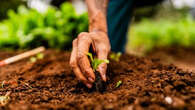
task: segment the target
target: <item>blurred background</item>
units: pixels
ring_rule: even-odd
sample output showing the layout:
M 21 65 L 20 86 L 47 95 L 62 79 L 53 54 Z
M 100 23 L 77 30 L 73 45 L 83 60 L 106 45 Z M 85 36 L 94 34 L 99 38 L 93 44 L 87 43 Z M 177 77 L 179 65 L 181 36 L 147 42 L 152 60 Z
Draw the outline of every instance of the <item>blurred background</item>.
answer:
M 84 31 L 88 31 L 88 18 L 86 6 L 83 0 L 0 0 L 0 49 L 8 50 L 21 49 L 28 49 L 43 45 L 48 48 L 52 48 L 70 50 L 72 41 L 79 33 Z M 195 20 L 195 0 L 149 0 L 151 1 L 144 0 L 140 0 L 135 2 L 135 7 L 133 17 L 131 24 L 129 28 L 128 39 L 128 43 L 126 47 L 126 52 L 129 53 L 140 56 L 148 56 L 154 58 L 158 58 L 162 59 L 166 63 L 174 63 L 181 66 L 181 67 L 185 66 L 187 68 L 195 68 L 195 54 L 194 50 L 195 46 Z

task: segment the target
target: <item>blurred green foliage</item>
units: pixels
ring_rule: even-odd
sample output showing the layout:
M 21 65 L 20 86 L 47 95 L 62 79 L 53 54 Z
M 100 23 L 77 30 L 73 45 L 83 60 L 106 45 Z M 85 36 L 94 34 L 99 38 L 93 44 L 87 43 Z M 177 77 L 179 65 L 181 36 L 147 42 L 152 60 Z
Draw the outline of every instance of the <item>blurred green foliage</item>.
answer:
M 25 4 L 25 1 L 23 0 L 0 0 L 0 19 L 3 19 L 7 17 L 6 13 L 7 14 L 6 12 L 10 9 L 16 10 L 19 5 L 24 4 Z
M 188 16 L 181 19 L 175 20 L 168 19 L 152 20 L 143 20 L 139 23 L 138 24 L 134 24 L 131 28 L 130 36 L 130 46 L 132 50 L 142 52 L 147 52 L 155 48 L 167 47 L 174 47 L 172 46 L 190 48 L 195 47 L 195 22 L 192 18 Z
M 64 49 L 68 49 L 71 47 L 71 43 L 73 39 L 77 36 L 77 34 L 83 31 L 87 31 L 88 29 L 88 17 L 87 13 L 85 13 L 81 15 L 77 15 L 73 7 L 70 3 L 63 3 L 59 9 L 58 9 L 54 7 L 49 7 L 49 8 L 46 12 L 42 13 L 41 13 L 34 9 L 29 9 L 24 6 L 20 6 L 17 10 L 17 12 L 16 12 L 12 10 L 8 11 L 8 19 L 4 20 L 5 21 L 0 22 L 0 48 L 11 48 L 15 49 L 32 48 L 42 45 L 46 47 L 53 48 Z

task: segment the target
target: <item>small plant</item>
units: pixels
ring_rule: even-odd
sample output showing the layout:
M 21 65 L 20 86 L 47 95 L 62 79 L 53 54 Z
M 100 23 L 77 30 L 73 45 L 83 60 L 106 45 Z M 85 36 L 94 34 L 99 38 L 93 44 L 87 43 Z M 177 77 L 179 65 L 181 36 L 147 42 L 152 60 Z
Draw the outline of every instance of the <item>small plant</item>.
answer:
M 91 61 L 91 65 L 95 74 L 96 77 L 95 80 L 94 86 L 97 91 L 102 92 L 105 90 L 106 86 L 105 82 L 102 80 L 100 74 L 97 70 L 98 66 L 103 63 L 109 63 L 109 60 L 105 59 L 107 60 L 102 60 L 97 58 L 93 58 L 93 57 L 92 53 L 88 53 L 87 55 L 89 56 Z
M 111 53 L 110 56 L 111 59 L 118 62 L 119 61 L 122 54 L 123 53 L 120 52 L 116 53 Z
M 97 58 L 93 58 L 93 57 L 92 53 L 90 53 L 86 54 L 90 57 L 92 67 L 94 71 L 96 71 L 99 65 L 103 63 L 107 63 L 108 65 L 109 61 L 110 60 L 106 60 L 108 59 L 102 60 Z
M 39 53 L 36 55 L 37 59 L 43 59 L 44 58 L 44 54 L 43 53 Z
M 121 79 L 120 81 L 118 81 L 115 87 L 118 88 L 122 83 Z
M 37 58 L 35 57 L 31 57 L 30 60 L 31 63 L 35 63 L 37 60 Z
M 38 59 L 43 59 L 44 58 L 44 54 L 43 53 L 39 53 L 35 56 L 37 57 L 31 57 L 30 60 L 31 63 L 35 63 Z

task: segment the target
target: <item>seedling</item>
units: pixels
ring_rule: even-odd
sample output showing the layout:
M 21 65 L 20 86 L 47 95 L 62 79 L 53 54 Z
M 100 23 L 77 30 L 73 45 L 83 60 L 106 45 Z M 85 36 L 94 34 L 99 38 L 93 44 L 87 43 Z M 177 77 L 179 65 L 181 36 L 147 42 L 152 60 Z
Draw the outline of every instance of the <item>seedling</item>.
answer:
M 118 81 L 115 87 L 118 88 L 122 83 L 121 79 L 120 81 Z
M 90 57 L 92 67 L 94 72 L 96 71 L 99 65 L 103 63 L 107 63 L 108 65 L 109 61 L 110 60 L 105 59 L 107 60 L 96 59 L 98 58 L 93 58 L 93 57 L 92 53 L 90 53 L 86 54 Z
M 10 96 L 11 92 L 7 92 L 5 96 L 0 96 L 0 103 L 2 106 L 6 105 L 9 101 L 10 99 L 9 94 Z
M 106 82 L 102 81 L 100 74 L 97 70 L 98 66 L 103 63 L 109 63 L 109 60 L 105 59 L 107 60 L 96 59 L 98 58 L 93 58 L 93 55 L 90 53 L 86 54 L 90 57 L 92 67 L 96 77 L 94 85 L 96 90 L 100 92 L 103 92 L 105 89 L 105 83 Z
M 30 60 L 31 63 L 35 63 L 37 60 L 37 58 L 35 57 L 31 57 Z
M 111 53 L 110 55 L 110 59 L 111 59 L 118 62 L 119 61 L 122 54 L 123 53 L 119 52 L 117 53 Z
M 39 53 L 36 55 L 37 59 L 43 59 L 44 58 L 44 54 L 43 53 Z

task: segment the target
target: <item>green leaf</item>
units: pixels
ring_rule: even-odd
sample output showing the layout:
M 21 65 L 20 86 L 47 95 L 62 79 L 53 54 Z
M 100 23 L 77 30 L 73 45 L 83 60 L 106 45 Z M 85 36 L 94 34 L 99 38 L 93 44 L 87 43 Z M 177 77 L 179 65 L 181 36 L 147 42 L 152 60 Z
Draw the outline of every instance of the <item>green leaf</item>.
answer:
M 121 52 L 117 52 L 119 53 L 114 53 L 110 54 L 110 58 L 113 60 L 118 62 L 122 54 Z
M 37 59 L 43 59 L 44 58 L 44 54 L 42 53 L 38 53 L 37 55 Z
M 37 58 L 35 57 L 31 57 L 30 60 L 31 63 L 35 63 L 37 60 Z
M 106 60 L 96 59 L 98 58 L 93 58 L 93 57 L 92 53 L 87 53 L 87 54 L 90 58 L 92 67 L 94 71 L 96 71 L 99 65 L 103 63 L 107 63 L 108 65 L 109 61 L 110 60 L 104 59 Z
M 87 55 L 91 58 L 89 59 L 93 62 L 94 61 L 92 53 L 87 53 Z
M 121 79 L 120 81 L 118 81 L 115 87 L 118 88 L 122 83 Z

